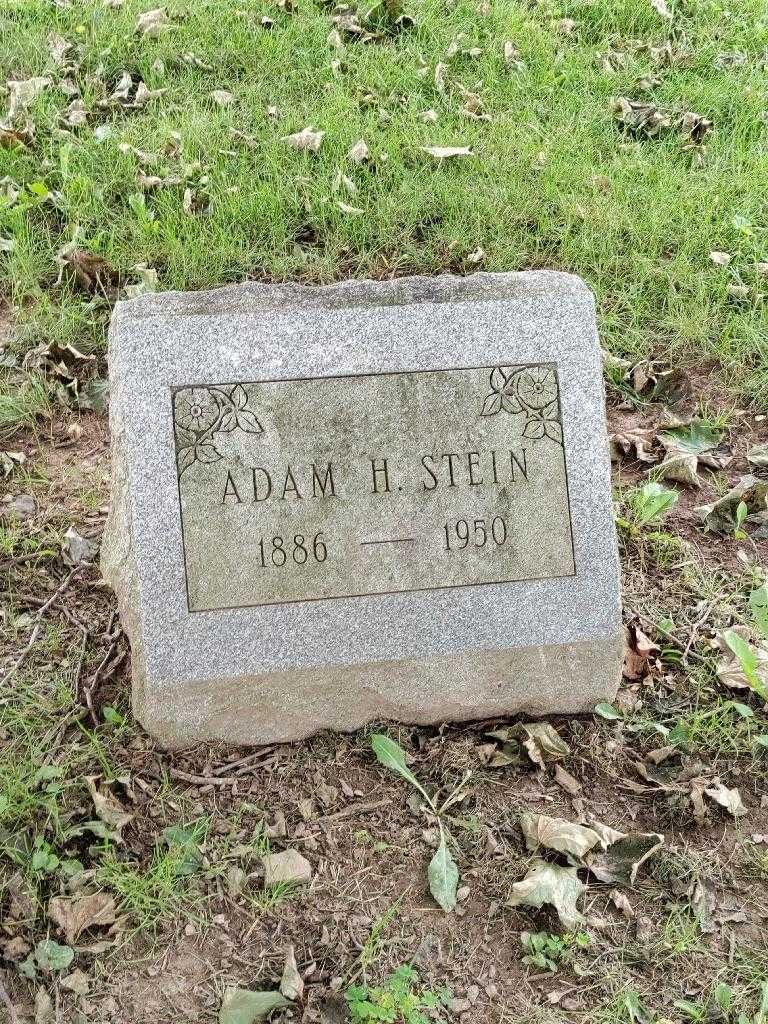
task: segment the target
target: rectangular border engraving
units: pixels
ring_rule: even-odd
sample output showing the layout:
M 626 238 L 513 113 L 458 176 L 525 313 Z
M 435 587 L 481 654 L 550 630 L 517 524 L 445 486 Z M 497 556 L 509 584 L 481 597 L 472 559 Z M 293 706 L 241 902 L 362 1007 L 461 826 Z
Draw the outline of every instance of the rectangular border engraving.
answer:
M 555 575 L 529 576 L 456 584 L 374 591 L 242 604 L 211 609 L 194 609 L 190 607 L 181 488 L 181 476 L 185 467 L 177 460 L 177 488 L 179 519 L 181 534 L 187 612 L 191 615 L 214 614 L 225 611 L 235 611 L 291 604 L 313 603 L 323 601 L 341 600 L 489 586 L 546 580 L 572 579 L 577 576 L 567 461 L 565 455 L 564 429 L 560 412 L 561 435 L 558 441 L 562 449 L 562 454 L 573 572 Z M 170 388 L 171 412 L 171 428 L 174 432 L 174 400 L 178 392 L 192 388 L 234 388 L 239 385 L 275 384 L 323 380 L 402 376 L 424 373 L 482 370 L 494 371 L 494 366 L 482 365 L 437 367 L 361 373 L 333 374 L 306 377 L 268 378 L 212 384 L 208 382 L 192 382 Z M 515 371 L 532 366 L 545 366 L 553 369 L 559 397 L 560 381 L 557 363 L 550 361 L 505 364 L 508 370 Z M 369 541 L 365 543 L 392 543 L 409 541 L 413 538 L 399 537 L 394 540 Z M 174 452 L 179 449 L 173 432 Z M 493 391 L 486 400 L 493 398 Z

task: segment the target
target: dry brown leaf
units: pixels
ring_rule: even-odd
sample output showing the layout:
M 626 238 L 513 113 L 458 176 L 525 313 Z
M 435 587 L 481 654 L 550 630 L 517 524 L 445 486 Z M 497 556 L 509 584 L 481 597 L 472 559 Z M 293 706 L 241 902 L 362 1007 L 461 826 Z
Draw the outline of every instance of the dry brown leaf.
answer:
M 635 913 L 629 900 L 619 889 L 612 889 L 609 894 L 611 901 L 627 920 L 634 919 Z
M 4 123 L 4 127 L 9 127 L 16 117 L 30 106 L 52 83 L 52 79 L 47 76 L 38 76 L 25 80 L 10 80 L 6 82 L 9 94 L 9 107 Z
M 262 859 L 265 875 L 265 885 L 270 886 L 280 882 L 288 882 L 296 884 L 309 882 L 312 876 L 312 867 L 308 860 L 297 850 L 291 848 L 280 852 L 266 855 Z
M 564 819 L 525 811 L 520 818 L 520 824 L 529 850 L 534 850 L 541 846 L 582 859 L 595 846 L 601 841 L 599 835 L 589 827 L 572 823 Z
M 113 897 L 103 893 L 96 893 L 91 895 L 81 896 L 70 899 L 59 897 L 51 898 L 48 909 L 48 916 L 60 929 L 68 945 L 75 945 L 82 932 L 92 927 L 110 925 L 116 921 L 115 904 Z
M 582 787 L 578 780 L 573 776 L 559 764 L 556 763 L 553 774 L 554 781 L 572 796 L 577 796 L 582 792 Z
M 712 800 L 724 808 L 734 817 L 738 817 L 748 814 L 747 809 L 744 805 L 738 788 L 735 787 L 730 789 L 724 786 L 718 779 L 709 787 L 704 790 L 705 794 Z
M 717 265 L 724 267 L 729 265 L 731 261 L 731 256 L 729 253 L 722 251 L 711 251 L 709 254 L 710 261 Z
M 352 146 L 347 155 L 352 162 L 359 165 L 369 160 L 369 150 L 364 140 L 360 139 Z
M 298 970 L 295 957 L 294 946 L 289 946 L 279 988 L 280 993 L 287 999 L 294 1001 L 301 1000 L 304 990 L 304 983 Z
M 652 430 L 636 428 L 610 434 L 611 454 L 612 461 L 620 461 L 622 456 L 636 459 L 641 462 L 650 463 L 657 461 L 657 457 L 649 449 L 654 445 L 654 434 Z
M 322 144 L 325 132 L 316 130 L 311 126 L 307 126 L 299 132 L 282 137 L 282 141 L 287 143 L 294 148 L 300 151 L 318 152 Z
M 92 293 L 104 293 L 119 285 L 120 274 L 109 261 L 102 257 L 82 249 L 66 247 L 59 252 L 59 259 L 63 268 L 71 272 L 77 284 L 85 290 Z
M 234 103 L 235 97 L 231 92 L 221 89 L 210 91 L 210 98 L 219 106 L 228 106 Z
M 441 160 L 458 157 L 469 156 L 474 156 L 472 150 L 468 147 L 462 147 L 421 146 L 422 150 L 435 158 Z
M 507 905 L 513 907 L 524 905 L 539 908 L 546 903 L 554 906 L 564 927 L 569 930 L 575 930 L 583 921 L 583 917 L 577 909 L 577 901 L 587 887 L 578 879 L 576 867 L 564 867 L 538 860 L 532 863 L 531 867 L 523 880 L 513 884 Z
M 670 115 L 663 112 L 653 104 L 648 102 L 632 100 L 626 97 L 619 97 L 613 101 L 613 107 L 615 118 L 629 131 L 636 135 L 654 137 L 662 131 L 671 127 L 672 121 Z
M 88 115 L 85 105 L 81 99 L 75 99 L 68 106 L 63 116 L 63 122 L 69 127 L 79 127 L 87 123 Z
M 133 815 L 126 811 L 112 793 L 107 790 L 102 791 L 97 786 L 97 777 L 86 777 L 86 782 L 92 798 L 97 816 L 102 821 L 114 830 L 119 841 L 121 829 L 133 819 Z
M 622 834 L 593 822 L 592 828 L 603 833 L 605 841 L 610 835 L 618 836 L 600 851 L 591 851 L 584 859 L 591 872 L 601 881 L 610 884 L 625 884 L 634 885 L 640 867 L 661 848 L 665 841 L 663 835 L 654 833 L 638 833 Z
M 136 27 L 136 31 L 146 38 L 157 38 L 172 27 L 171 22 L 166 13 L 164 8 L 158 8 L 140 14 L 137 20 Z
M 336 205 L 341 211 L 349 215 L 361 215 L 365 212 L 361 208 L 350 205 L 339 200 L 337 200 Z

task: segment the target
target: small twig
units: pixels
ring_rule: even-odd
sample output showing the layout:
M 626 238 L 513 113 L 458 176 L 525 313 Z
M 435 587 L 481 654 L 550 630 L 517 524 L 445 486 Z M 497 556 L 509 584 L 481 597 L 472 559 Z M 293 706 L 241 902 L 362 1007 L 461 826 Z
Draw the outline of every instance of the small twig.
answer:
M 1 972 L 0 974 L 0 1000 L 7 1008 L 9 1016 L 9 1024 L 19 1024 L 19 1018 L 14 1005 L 4 985 Z
M 68 621 L 78 629 L 81 634 L 82 640 L 73 682 L 73 690 L 77 700 L 79 690 L 79 684 L 89 636 L 89 632 L 80 620 L 64 605 L 57 601 L 54 606 L 63 614 Z
M 350 805 L 339 811 L 332 814 L 323 816 L 316 819 L 317 822 L 330 822 L 335 821 L 360 813 L 369 812 L 392 803 L 391 799 L 387 798 L 379 801 L 368 803 L 359 803 Z
M 79 572 L 80 567 L 76 565 L 68 574 L 53 595 L 41 605 L 35 616 L 33 629 L 27 644 L 9 670 L 0 681 L 0 690 L 3 690 L 12 677 L 18 670 L 32 649 L 38 637 L 42 625 L 43 617 L 48 608 L 55 603 L 60 596 L 64 593 L 75 574 Z M 5 698 L 4 703 L 11 698 Z
M 723 596 L 722 592 L 720 592 L 706 604 L 703 614 L 692 626 L 688 641 L 682 655 L 683 660 L 687 660 L 694 643 L 698 638 L 698 634 L 699 630 L 706 622 L 714 608 L 715 605 L 719 603 Z
M 237 777 L 200 776 L 188 773 L 176 768 L 172 767 L 169 770 L 170 777 L 196 785 L 206 785 L 221 786 L 234 785 L 241 780 Z
M 51 550 L 44 550 L 24 554 L 7 558 L 0 561 L 0 570 L 4 570 L 40 558 L 48 558 L 57 556 L 58 552 Z
M 105 667 L 116 652 L 119 638 L 122 634 L 122 630 L 118 629 L 111 641 L 106 653 L 97 667 L 88 685 L 83 687 L 83 695 L 91 717 L 93 724 L 98 725 L 99 723 L 93 707 L 93 696 L 96 686 Z M 107 632 L 110 633 L 116 616 L 114 611 Z
M 212 774 L 218 776 L 236 769 L 246 768 L 274 751 L 276 745 L 272 744 L 261 748 L 256 752 L 234 761 L 226 763 L 216 768 L 212 769 Z M 237 774 L 245 774 L 245 772 L 238 771 Z

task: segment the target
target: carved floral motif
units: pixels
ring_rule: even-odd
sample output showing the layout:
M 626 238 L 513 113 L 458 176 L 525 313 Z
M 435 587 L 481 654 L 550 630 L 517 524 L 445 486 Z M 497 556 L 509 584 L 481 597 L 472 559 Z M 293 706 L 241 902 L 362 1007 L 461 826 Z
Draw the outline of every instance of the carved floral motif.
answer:
M 179 477 L 195 462 L 210 463 L 219 461 L 223 457 L 216 446 L 215 435 L 239 429 L 249 433 L 258 434 L 263 432 L 263 428 L 252 409 L 248 408 L 248 395 L 242 384 L 227 386 L 200 386 L 180 389 L 174 394 L 173 408 L 177 461 Z
M 493 369 L 490 375 L 491 392 L 484 401 L 481 415 L 488 416 L 495 415 L 502 411 L 515 415 L 522 413 L 525 417 L 523 436 L 532 440 L 548 438 L 563 446 L 563 437 L 560 416 L 558 381 L 553 367 L 540 364 L 513 368 L 498 366 Z

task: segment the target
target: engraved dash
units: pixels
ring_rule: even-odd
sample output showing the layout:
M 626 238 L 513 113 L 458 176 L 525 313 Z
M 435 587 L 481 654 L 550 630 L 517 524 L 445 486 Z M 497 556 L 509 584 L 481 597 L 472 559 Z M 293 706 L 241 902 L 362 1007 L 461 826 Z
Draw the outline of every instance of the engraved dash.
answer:
M 360 542 L 360 546 L 383 544 L 408 543 L 416 542 L 414 537 L 405 537 L 403 538 L 396 538 L 378 539 L 363 541 Z

